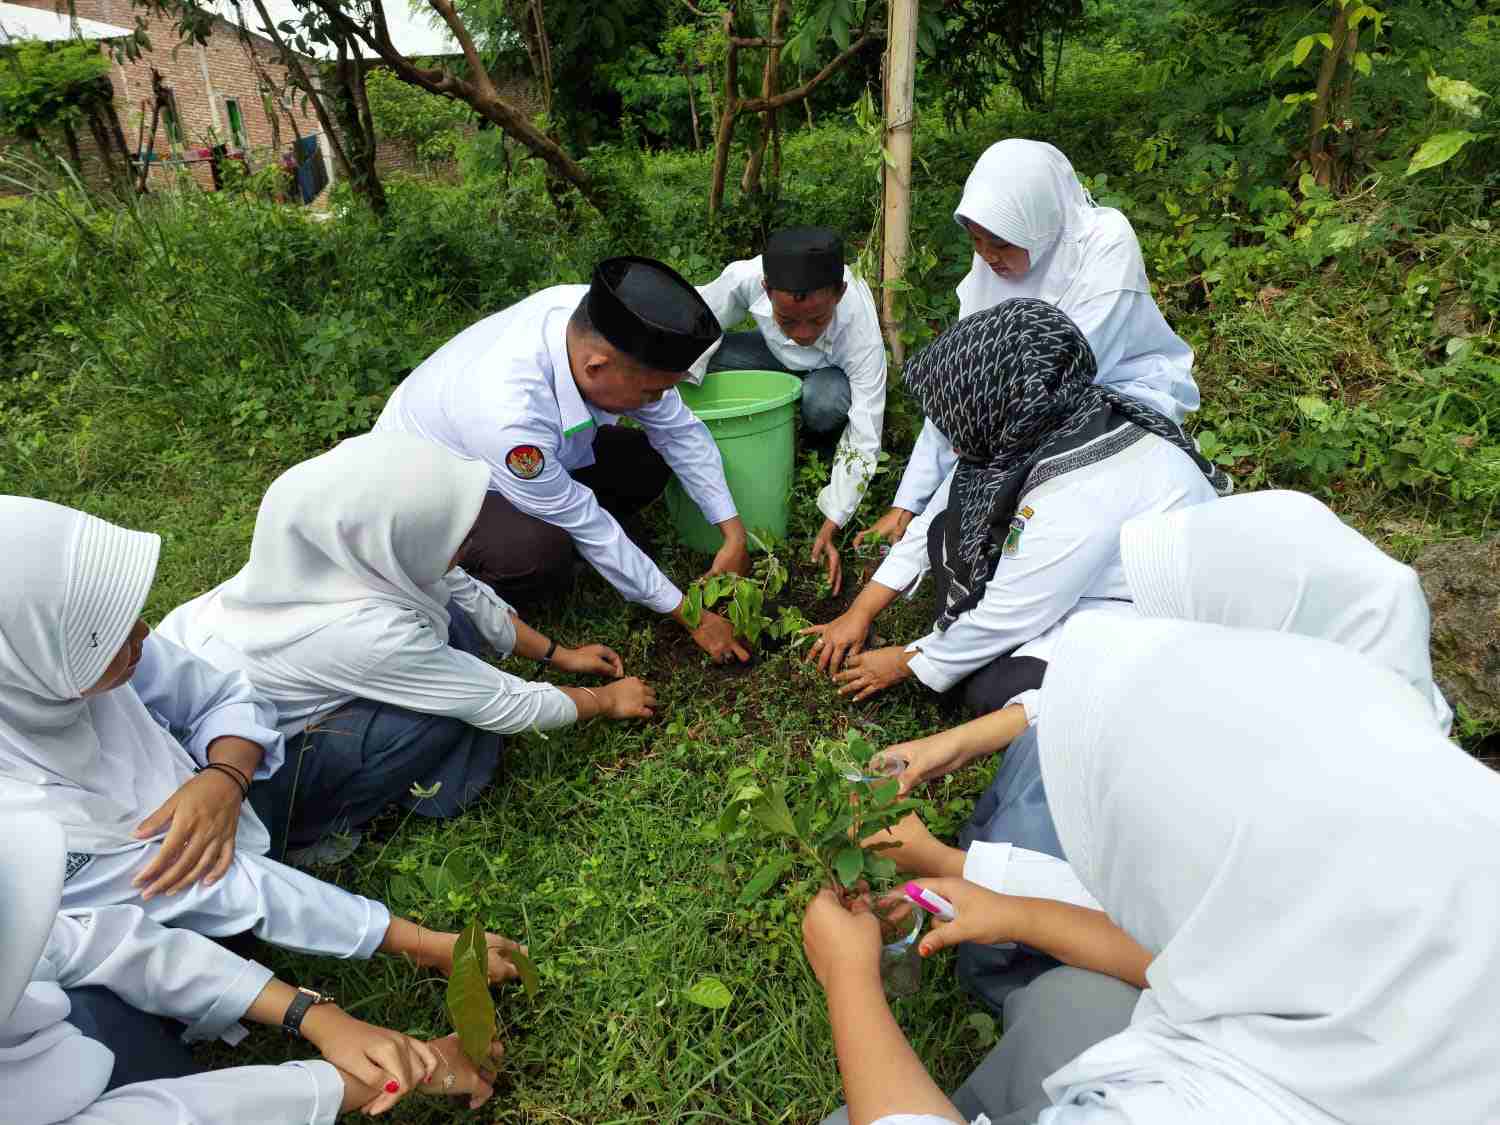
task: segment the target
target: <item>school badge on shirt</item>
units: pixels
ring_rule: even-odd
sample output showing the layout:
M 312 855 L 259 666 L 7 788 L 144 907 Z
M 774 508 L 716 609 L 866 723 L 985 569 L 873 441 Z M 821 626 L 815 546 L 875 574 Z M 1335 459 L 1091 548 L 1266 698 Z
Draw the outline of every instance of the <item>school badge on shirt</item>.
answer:
M 1015 557 L 1018 553 L 1022 534 L 1026 527 L 1026 521 L 1034 515 L 1034 510 L 1028 506 L 1021 508 L 1016 516 L 1012 518 L 1002 548 L 1002 556 L 1007 557 Z
M 542 472 L 545 465 L 545 457 L 543 452 L 537 445 L 517 445 L 506 454 L 505 465 L 513 475 L 522 480 L 532 480 Z

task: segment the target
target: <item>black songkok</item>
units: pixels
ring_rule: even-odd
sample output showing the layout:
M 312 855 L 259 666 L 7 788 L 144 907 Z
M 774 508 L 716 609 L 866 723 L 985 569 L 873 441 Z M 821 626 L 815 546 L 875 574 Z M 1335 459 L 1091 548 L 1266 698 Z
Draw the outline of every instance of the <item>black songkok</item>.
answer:
M 612 345 L 651 369 L 676 373 L 687 370 L 722 334 L 716 317 L 694 287 L 665 263 L 642 257 L 616 257 L 597 263 L 587 298 L 589 316 L 596 330 Z
M 768 288 L 796 293 L 805 293 L 828 287 L 837 287 L 842 283 L 844 271 L 843 243 L 841 237 L 832 229 L 824 227 L 799 227 L 776 232 L 769 238 L 762 258 L 763 274 Z

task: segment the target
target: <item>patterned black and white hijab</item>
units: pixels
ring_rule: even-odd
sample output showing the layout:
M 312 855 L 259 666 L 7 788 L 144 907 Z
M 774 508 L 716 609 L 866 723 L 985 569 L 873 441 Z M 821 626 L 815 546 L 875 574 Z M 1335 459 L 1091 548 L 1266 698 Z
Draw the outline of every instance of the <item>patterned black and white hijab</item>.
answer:
M 1085 337 L 1068 316 L 1051 304 L 1032 298 L 1017 298 L 961 319 L 909 362 L 904 376 L 928 419 L 950 440 L 959 456 L 944 522 L 945 556 L 958 589 L 972 591 L 986 583 L 1029 473 L 1044 453 L 1097 426 L 1111 413 L 1175 444 L 1190 456 L 1221 495 L 1233 490 L 1228 476 L 1202 458 L 1178 425 L 1141 402 L 1094 383 L 1097 363 Z

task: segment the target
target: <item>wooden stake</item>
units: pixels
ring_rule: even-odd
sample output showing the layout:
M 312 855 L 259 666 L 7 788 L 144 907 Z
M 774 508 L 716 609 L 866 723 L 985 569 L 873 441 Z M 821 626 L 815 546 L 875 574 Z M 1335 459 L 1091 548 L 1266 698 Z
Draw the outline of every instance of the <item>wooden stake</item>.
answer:
M 884 238 L 882 281 L 884 285 L 902 279 L 909 249 L 913 100 L 918 0 L 891 0 L 888 45 L 885 107 Z M 899 326 L 894 323 L 895 291 L 885 287 L 882 292 L 882 320 L 894 360 L 899 366 L 904 358 L 904 345 L 899 337 Z

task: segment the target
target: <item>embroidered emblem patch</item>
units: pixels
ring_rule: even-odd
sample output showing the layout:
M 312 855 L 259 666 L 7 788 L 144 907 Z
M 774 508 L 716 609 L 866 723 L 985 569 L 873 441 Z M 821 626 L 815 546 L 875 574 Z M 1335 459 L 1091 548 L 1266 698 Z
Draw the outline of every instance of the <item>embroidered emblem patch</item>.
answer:
M 91 863 L 95 857 L 89 853 L 79 853 L 69 852 L 66 857 L 64 883 L 68 882 Z
M 1018 553 L 1021 536 L 1026 526 L 1026 521 L 1018 515 L 1013 518 L 1003 544 L 1002 553 L 1004 557 L 1013 557 Z
M 505 457 L 505 465 L 513 475 L 522 480 L 532 480 L 542 472 L 545 465 L 545 457 L 543 451 L 535 445 L 519 445 L 512 448 Z

